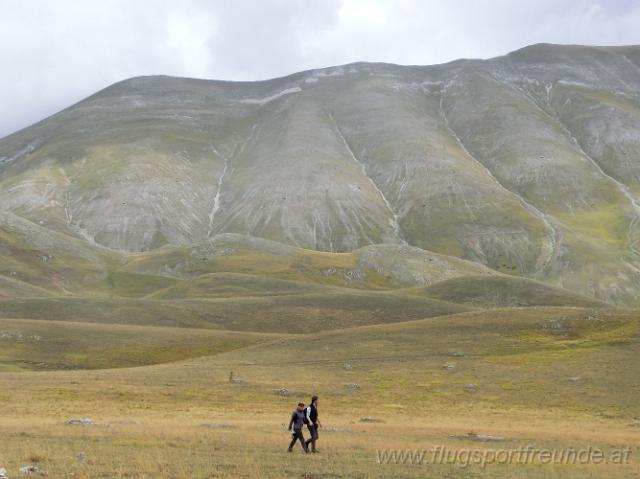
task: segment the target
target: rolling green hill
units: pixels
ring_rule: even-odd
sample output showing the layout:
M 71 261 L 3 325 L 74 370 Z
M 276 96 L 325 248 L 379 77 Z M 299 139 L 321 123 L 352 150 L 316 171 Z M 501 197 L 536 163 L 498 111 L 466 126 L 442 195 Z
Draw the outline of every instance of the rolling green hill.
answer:
M 98 324 L 17 319 L 0 319 L 0 371 L 94 369 L 130 367 L 177 361 L 200 356 L 210 356 L 226 351 L 278 338 L 274 335 L 180 328 Z
M 404 291 L 446 301 L 462 304 L 478 308 L 547 306 L 604 307 L 608 305 L 588 297 L 576 294 L 572 292 L 552 287 L 543 283 L 523 278 L 503 276 L 468 276 L 441 281 L 425 288 L 408 290 Z

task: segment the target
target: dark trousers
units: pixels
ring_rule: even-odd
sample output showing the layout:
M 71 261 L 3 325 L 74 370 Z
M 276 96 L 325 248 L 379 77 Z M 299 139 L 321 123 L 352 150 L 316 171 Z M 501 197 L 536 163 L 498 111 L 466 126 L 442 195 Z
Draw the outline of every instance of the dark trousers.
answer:
M 311 438 L 306 441 L 306 446 L 308 447 L 310 443 L 312 446 L 312 450 L 316 450 L 316 442 L 319 436 L 318 431 L 318 426 L 319 425 L 315 424 L 312 426 L 308 426 L 308 429 L 310 433 L 311 437 Z
M 300 441 L 302 448 L 306 450 L 307 447 L 305 441 L 303 434 L 301 429 L 294 429 L 291 442 L 288 449 L 292 449 L 295 445 L 296 441 Z

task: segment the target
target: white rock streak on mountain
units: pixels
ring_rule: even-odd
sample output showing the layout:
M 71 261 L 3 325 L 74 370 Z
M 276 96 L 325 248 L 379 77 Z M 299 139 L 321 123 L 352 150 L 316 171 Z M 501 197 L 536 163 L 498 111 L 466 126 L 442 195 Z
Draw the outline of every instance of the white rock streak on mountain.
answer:
M 292 87 L 294 88 L 289 88 L 269 96 L 259 99 L 245 99 L 241 100 L 241 103 L 249 104 L 253 104 L 264 105 L 283 96 L 292 94 L 297 93 L 302 91 L 300 87 Z
M 213 205 L 209 217 L 209 224 L 207 236 L 211 236 L 212 232 L 213 224 L 216 213 L 220 210 L 220 204 L 221 194 L 223 182 L 228 170 L 228 165 L 229 161 L 227 157 L 223 157 L 213 145 L 211 145 L 211 149 L 218 157 L 223 158 L 224 166 L 221 174 L 218 180 L 216 193 L 214 197 Z
M 521 203 L 524 208 L 542 221 L 547 232 L 547 244 L 542 247 L 536 266 L 537 270 L 541 271 L 550 263 L 554 256 L 556 247 L 556 230 L 551 224 L 546 215 L 526 200 L 520 195 L 504 186 L 483 163 L 478 160 L 466 147 L 463 141 L 451 126 L 444 107 L 444 101 L 449 83 L 446 83 L 442 88 L 440 96 L 439 109 L 444 122 L 445 127 L 468 157 L 480 166 L 497 186 L 508 194 L 513 196 Z
M 386 207 L 391 215 L 390 224 L 394 232 L 394 234 L 399 241 L 403 241 L 398 220 L 398 216 L 395 212 L 384 194 L 368 174 L 365 164 L 360 161 L 355 155 L 352 149 L 343 134 L 333 115 L 329 112 L 328 115 L 331 120 L 336 132 L 346 149 L 351 159 L 360 167 L 363 174 L 375 190 L 380 196 Z

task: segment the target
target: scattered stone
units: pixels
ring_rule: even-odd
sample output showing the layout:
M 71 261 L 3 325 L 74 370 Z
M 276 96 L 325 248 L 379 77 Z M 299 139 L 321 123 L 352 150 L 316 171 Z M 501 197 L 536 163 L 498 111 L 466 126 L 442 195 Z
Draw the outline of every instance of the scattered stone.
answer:
M 235 376 L 233 371 L 230 371 L 229 380 L 230 383 L 239 384 L 244 384 L 248 381 L 235 377 Z
M 580 381 L 581 378 L 577 376 L 573 377 L 571 377 L 567 378 L 567 381 L 575 383 L 579 381 Z
M 209 428 L 210 429 L 235 429 L 236 427 L 235 425 L 227 423 L 203 423 L 205 424 L 201 424 L 201 427 Z
M 569 319 L 563 318 L 559 318 L 561 319 L 547 321 L 543 324 L 542 329 L 553 335 L 568 337 L 571 332 L 573 328 L 572 324 Z
M 38 467 L 30 465 L 28 466 L 24 466 L 19 469 L 20 472 L 24 474 L 44 475 L 43 474 L 42 472 Z
M 9 274 L 9 276 L 15 277 L 16 275 L 17 277 L 17 272 L 15 271 L 11 271 Z
M 453 353 L 453 356 L 456 357 L 464 357 L 465 355 L 465 353 L 460 351 L 458 352 Z
M 325 270 L 322 270 L 321 273 L 324 276 L 333 276 L 337 272 L 335 268 L 332 267 Z
M 243 383 L 245 382 L 241 379 L 236 378 L 235 374 L 233 374 L 233 371 L 230 371 L 229 374 L 229 382 L 236 384 Z
M 365 423 L 384 423 L 385 421 L 380 419 L 369 417 L 365 417 L 360 419 L 360 422 Z
M 456 365 L 452 364 L 446 364 L 442 367 L 445 369 L 452 371 L 456 369 Z
M 343 385 L 347 388 L 353 390 L 357 390 L 361 389 L 361 386 L 359 384 L 355 383 L 350 383 Z
M 213 254 L 216 256 L 230 256 L 235 254 L 236 252 L 236 250 L 232 248 L 224 248 L 224 249 L 217 251 Z
M 230 383 L 237 384 L 245 384 L 246 382 L 246 381 L 242 379 L 236 378 L 233 371 L 230 371 L 229 380 Z
M 356 280 L 361 280 L 365 278 L 366 278 L 367 274 L 364 272 L 360 270 L 348 270 L 343 273 L 343 274 L 345 278 L 349 281 Z
M 473 384 L 465 384 L 464 386 L 464 390 L 467 392 L 473 392 L 477 391 L 478 388 L 477 385 Z
M 0 468 L 0 479 L 9 479 L 7 475 L 7 473 L 5 468 Z
M 345 364 L 343 368 L 346 370 L 352 370 L 353 368 L 353 367 L 350 363 L 346 363 L 348 364 Z
M 489 435 L 479 434 L 472 432 L 470 432 L 464 435 L 450 435 L 449 437 L 451 438 L 467 440 L 483 442 L 500 442 L 506 439 L 503 437 Z
M 66 425 L 70 425 L 89 426 L 94 426 L 96 425 L 92 419 L 88 418 L 83 418 L 81 419 L 70 419 L 66 421 L 65 422 Z
M 0 340 L 7 340 L 22 341 L 20 342 L 27 341 L 41 341 L 42 337 L 38 335 L 25 335 L 21 332 L 14 332 L 0 331 Z M 32 362 L 28 362 L 31 364 L 37 364 Z M 39 363 L 43 365 L 45 363 Z
M 283 397 L 289 397 L 290 395 L 290 394 L 289 390 L 285 388 L 280 388 L 282 389 L 278 389 L 274 390 L 275 393 Z
M 42 255 L 40 258 L 42 262 L 47 262 L 54 258 L 52 257 L 54 256 L 46 255 Z

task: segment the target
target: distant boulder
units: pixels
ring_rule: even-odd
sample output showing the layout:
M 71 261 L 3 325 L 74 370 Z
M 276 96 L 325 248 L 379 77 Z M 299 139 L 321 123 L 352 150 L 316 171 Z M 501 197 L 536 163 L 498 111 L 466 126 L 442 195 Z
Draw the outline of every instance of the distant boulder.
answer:
M 92 419 L 88 418 L 83 418 L 81 419 L 70 419 L 66 421 L 65 420 L 65 425 L 82 426 L 94 426 L 96 425 L 94 421 Z

